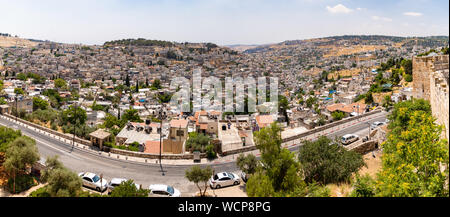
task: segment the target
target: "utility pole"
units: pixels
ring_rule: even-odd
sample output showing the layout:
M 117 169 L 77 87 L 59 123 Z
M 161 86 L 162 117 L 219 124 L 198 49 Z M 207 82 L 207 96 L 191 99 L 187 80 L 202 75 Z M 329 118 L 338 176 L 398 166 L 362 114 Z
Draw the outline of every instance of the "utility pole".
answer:
M 162 174 L 162 176 L 165 176 L 164 171 L 162 165 L 162 145 L 163 139 L 162 141 L 163 134 L 162 136 L 163 130 L 163 121 L 166 117 L 166 112 L 164 110 L 164 105 L 165 104 L 161 103 L 161 106 L 159 114 L 159 119 L 161 120 L 160 127 L 160 154 L 159 159 L 160 167 Z
M 18 106 L 17 102 L 18 98 L 16 94 L 15 98 L 16 110 L 16 121 L 17 123 L 18 113 Z

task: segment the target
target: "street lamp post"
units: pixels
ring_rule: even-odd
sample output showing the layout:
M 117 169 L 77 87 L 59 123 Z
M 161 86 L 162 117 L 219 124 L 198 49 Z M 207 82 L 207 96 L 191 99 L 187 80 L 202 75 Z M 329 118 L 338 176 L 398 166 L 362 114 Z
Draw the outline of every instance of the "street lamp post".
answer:
M 163 176 L 165 175 L 164 172 L 162 165 L 162 145 L 163 139 L 162 141 L 163 133 L 163 120 L 166 119 L 167 116 L 165 111 L 164 110 L 164 104 L 161 104 L 161 109 L 160 107 L 159 115 L 158 115 L 161 122 L 160 125 L 160 149 L 159 158 L 160 168 Z

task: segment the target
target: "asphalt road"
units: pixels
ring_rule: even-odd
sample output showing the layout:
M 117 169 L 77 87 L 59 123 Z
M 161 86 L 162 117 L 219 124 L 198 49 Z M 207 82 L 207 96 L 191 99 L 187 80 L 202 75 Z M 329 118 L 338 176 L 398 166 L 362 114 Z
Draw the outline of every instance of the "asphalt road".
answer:
M 93 172 L 97 174 L 103 174 L 103 177 L 109 180 L 112 178 L 125 178 L 132 179 L 138 184 L 142 184 L 145 189 L 151 184 L 166 184 L 171 185 L 180 190 L 184 196 L 189 196 L 197 190 L 196 186 L 184 178 L 185 170 L 192 166 L 186 165 L 163 165 L 165 175 L 162 176 L 160 165 L 154 164 L 148 164 L 109 158 L 105 156 L 97 155 L 77 147 L 73 148 L 71 144 L 68 144 L 48 136 L 39 133 L 35 131 L 0 118 L 0 124 L 15 129 L 20 129 L 22 133 L 35 139 L 42 159 L 45 159 L 50 156 L 58 155 L 62 163 L 68 168 L 78 173 L 86 171 Z M 329 138 L 339 137 L 345 134 L 351 133 L 368 131 L 368 127 L 366 123 L 359 123 L 357 124 L 328 135 Z M 215 171 L 237 171 L 238 169 L 233 161 L 228 163 L 216 164 L 212 165 Z M 372 120 L 370 122 L 386 120 L 385 115 Z M 292 151 L 297 151 L 299 146 L 288 148 Z

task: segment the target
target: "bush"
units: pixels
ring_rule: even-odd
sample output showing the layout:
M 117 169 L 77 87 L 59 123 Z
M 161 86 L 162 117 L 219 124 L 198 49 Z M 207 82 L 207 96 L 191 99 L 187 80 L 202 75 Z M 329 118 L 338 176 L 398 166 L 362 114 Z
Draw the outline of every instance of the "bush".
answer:
M 46 186 L 42 187 L 32 192 L 29 196 L 30 197 L 51 197 L 50 193 L 48 193 L 46 187 L 44 187 Z
M 361 155 L 353 151 L 349 151 L 342 146 L 322 135 L 319 139 L 313 142 L 307 141 L 303 142 L 303 146 L 300 147 L 299 152 L 299 156 L 298 158 L 305 178 L 305 182 L 311 183 L 317 182 L 321 184 L 336 183 L 348 181 L 353 173 L 358 171 L 361 167 L 366 165 Z
M 214 147 L 211 143 L 210 145 L 206 146 L 206 150 L 207 158 L 210 159 L 215 159 L 217 156 L 216 152 L 214 151 Z
M 375 182 L 369 175 L 361 176 L 357 175 L 356 179 L 353 185 L 353 189 L 354 188 L 350 195 L 350 197 L 374 197 L 375 195 Z
M 412 75 L 408 74 L 406 74 L 405 77 L 405 81 L 408 82 L 412 82 L 413 80 Z
M 8 183 L 7 183 L 9 191 L 12 193 L 19 193 L 27 190 L 33 186 L 35 186 L 36 185 L 34 179 L 31 175 L 17 175 L 16 178 L 15 188 L 15 192 L 13 192 L 14 188 L 14 180 L 12 177 L 8 179 Z

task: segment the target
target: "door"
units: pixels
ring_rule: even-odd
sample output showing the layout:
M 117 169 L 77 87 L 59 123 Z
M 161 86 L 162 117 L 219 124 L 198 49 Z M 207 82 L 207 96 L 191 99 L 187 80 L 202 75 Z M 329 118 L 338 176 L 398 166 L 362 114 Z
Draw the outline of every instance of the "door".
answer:
M 224 186 L 232 185 L 231 181 L 232 183 L 232 181 L 230 177 L 224 177 L 220 179 L 221 181 L 221 185 Z

